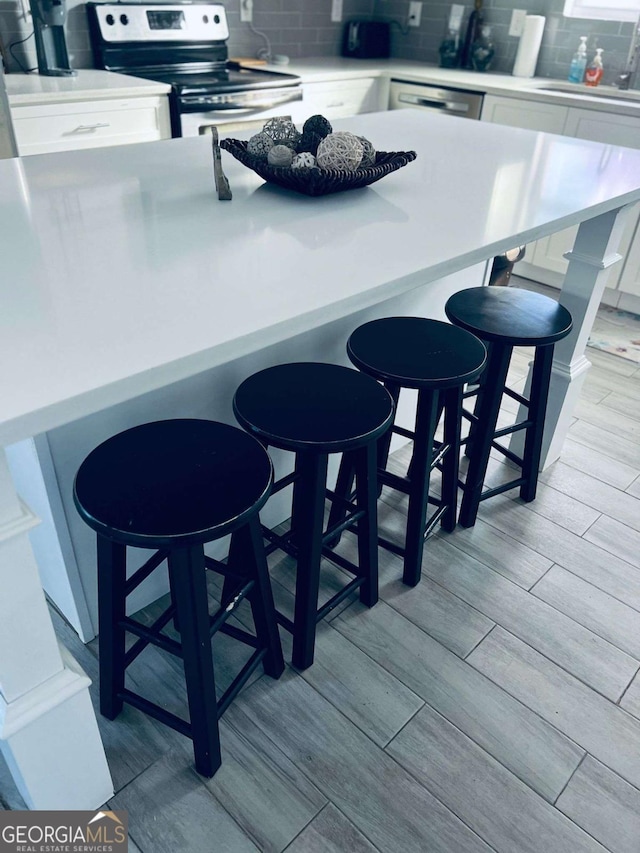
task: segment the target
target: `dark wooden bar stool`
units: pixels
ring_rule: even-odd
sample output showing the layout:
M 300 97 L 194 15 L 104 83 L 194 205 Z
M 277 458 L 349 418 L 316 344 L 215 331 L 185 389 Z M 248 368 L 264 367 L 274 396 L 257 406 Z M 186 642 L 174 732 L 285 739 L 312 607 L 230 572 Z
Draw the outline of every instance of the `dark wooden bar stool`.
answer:
M 448 323 L 417 317 L 395 317 L 371 321 L 357 328 L 348 339 L 347 350 L 349 358 L 360 370 L 383 383 L 397 405 L 401 389 L 417 389 L 418 393 L 414 431 L 396 425 L 379 440 L 377 465 L 380 484 L 389 486 L 409 496 L 404 548 L 380 535 L 377 540 L 381 546 L 403 557 L 403 582 L 414 587 L 420 580 L 424 541 L 438 523 L 449 532 L 456 526 L 457 493 L 462 397 L 464 385 L 476 380 L 485 365 L 486 353 L 484 345 L 473 335 Z M 411 439 L 413 443 L 412 457 L 406 476 L 398 476 L 387 469 L 392 433 Z M 350 457 L 345 456 L 342 461 L 336 491 L 340 494 L 350 492 L 353 475 Z M 430 495 L 430 474 L 437 466 L 442 472 L 440 498 Z M 436 427 L 444 411 L 443 442 L 435 442 Z M 339 509 L 336 505 L 329 522 L 338 521 Z M 434 511 L 428 516 L 428 505 L 436 506 Z
M 347 367 L 320 363 L 292 363 L 272 367 L 252 375 L 241 384 L 234 397 L 234 411 L 240 424 L 265 444 L 295 453 L 295 470 L 274 484 L 274 493 L 293 483 L 291 530 L 283 536 L 263 527 L 263 533 L 270 543 L 269 551 L 279 548 L 296 558 L 296 590 L 293 622 L 278 612 L 279 623 L 293 635 L 293 665 L 302 670 L 313 663 L 317 623 L 354 590 L 359 588 L 361 601 L 372 607 L 378 600 L 376 441 L 393 423 L 393 403 L 387 391 L 375 381 Z M 331 453 L 352 453 L 356 474 L 355 504 L 326 489 L 328 458 Z M 320 567 L 323 556 L 356 577 L 318 610 Z M 333 552 L 328 543 L 341 531 L 357 525 L 358 565 Z M 325 497 L 339 501 L 344 511 L 337 529 L 324 529 Z
M 488 361 L 477 388 L 466 396 L 476 397 L 474 411 L 463 414 L 471 423 L 466 450 L 469 462 L 465 483 L 460 483 L 463 493 L 459 521 L 463 527 L 474 526 L 480 502 L 516 487 L 520 487 L 520 497 L 527 502 L 535 500 L 554 345 L 571 331 L 572 319 L 568 310 L 554 300 L 541 294 L 519 289 L 490 286 L 463 290 L 450 297 L 445 306 L 447 317 L 458 326 L 473 333 L 488 345 Z M 530 394 L 527 398 L 506 387 L 507 374 L 514 345 L 535 347 Z M 482 491 L 492 447 L 520 468 L 520 476 L 500 486 Z M 501 429 L 496 428 L 503 393 L 527 408 L 527 419 Z M 525 429 L 524 449 L 522 457 L 500 444 L 498 439 Z
M 259 443 L 238 428 L 211 421 L 186 419 L 161 421 L 132 428 L 105 441 L 89 454 L 79 469 L 74 486 L 74 501 L 83 520 L 97 532 L 98 564 L 100 699 L 101 713 L 109 719 L 117 718 L 125 701 L 193 740 L 196 770 L 210 778 L 221 764 L 218 720 L 260 662 L 268 675 L 278 679 L 284 667 L 258 513 L 269 496 L 273 478 L 271 459 Z M 189 723 L 125 687 L 125 670 L 150 643 L 183 660 L 190 719 Z M 172 603 L 149 627 L 126 616 L 126 597 L 166 559 L 168 564 Z M 218 630 L 254 648 L 250 658 L 222 697 L 216 696 L 211 639 Z M 221 573 L 227 585 L 220 609 L 209 615 L 206 569 Z M 250 603 L 256 628 L 255 636 L 226 622 L 245 597 Z M 230 553 L 226 564 L 205 556 L 203 545 L 231 533 Z M 125 553 L 128 546 L 156 551 L 143 566 L 127 578 Z M 180 632 L 180 643 L 162 632 L 172 618 Z M 125 633 L 136 635 L 139 639 L 126 651 Z

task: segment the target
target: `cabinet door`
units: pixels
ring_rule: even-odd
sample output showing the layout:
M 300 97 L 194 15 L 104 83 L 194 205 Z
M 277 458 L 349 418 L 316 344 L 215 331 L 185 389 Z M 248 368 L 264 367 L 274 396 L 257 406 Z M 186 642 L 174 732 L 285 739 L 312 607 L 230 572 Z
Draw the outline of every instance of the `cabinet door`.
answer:
M 618 283 L 618 290 L 622 292 L 631 294 L 640 298 L 640 219 L 636 216 L 632 216 L 633 223 L 629 227 L 635 226 L 630 244 Z M 640 213 L 640 205 L 636 205 L 636 210 Z M 626 245 L 623 250 L 627 248 Z
M 567 107 L 536 101 L 525 100 L 489 95 L 485 95 L 482 109 L 481 120 L 520 128 L 562 134 L 564 131 L 567 114 Z
M 363 78 L 357 79 L 340 80 L 317 83 L 303 83 L 303 94 L 302 109 L 306 117 L 319 113 L 329 119 L 352 116 L 361 113 L 378 111 L 387 107 L 388 95 L 388 84 L 380 78 Z

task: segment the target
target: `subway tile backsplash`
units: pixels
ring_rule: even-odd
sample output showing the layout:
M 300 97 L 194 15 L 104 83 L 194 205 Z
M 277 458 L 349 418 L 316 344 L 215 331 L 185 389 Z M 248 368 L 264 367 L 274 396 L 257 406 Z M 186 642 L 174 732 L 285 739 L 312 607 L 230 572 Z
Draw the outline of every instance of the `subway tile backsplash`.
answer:
M 631 24 L 570 19 L 562 17 L 563 0 L 483 0 L 484 22 L 490 26 L 496 52 L 491 70 L 511 73 L 519 39 L 507 35 L 513 8 L 526 8 L 528 13 L 545 15 L 547 20 L 536 72 L 537 76 L 564 79 L 567 75 L 570 61 L 581 35 L 588 35 L 589 56 L 598 46 L 604 49 L 604 83 L 610 83 L 625 64 L 633 29 Z M 230 31 L 229 50 L 231 56 L 253 57 L 270 42 L 271 54 L 283 54 L 292 58 L 340 55 L 343 26 L 330 21 L 331 0 L 254 0 L 254 27 L 262 36 L 240 21 L 239 0 L 226 0 Z M 420 28 L 406 28 L 409 0 L 344 0 L 344 20 L 356 17 L 374 17 L 392 21 L 392 56 L 438 64 L 438 47 L 443 36 L 451 4 L 435 0 L 424 0 Z M 30 19 L 25 17 L 26 0 L 0 0 L 0 36 L 10 52 L 10 71 L 33 68 L 36 62 Z M 88 35 L 84 2 L 67 0 L 67 40 L 72 63 L 75 68 L 93 67 L 93 61 Z M 471 2 L 466 0 L 466 16 L 472 10 Z

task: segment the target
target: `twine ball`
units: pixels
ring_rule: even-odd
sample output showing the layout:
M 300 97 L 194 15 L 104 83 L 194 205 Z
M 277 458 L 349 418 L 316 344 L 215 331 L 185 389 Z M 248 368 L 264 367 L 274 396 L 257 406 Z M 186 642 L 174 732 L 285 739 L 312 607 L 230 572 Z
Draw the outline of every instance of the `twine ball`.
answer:
M 321 135 L 313 131 L 304 131 L 298 142 L 296 148 L 299 153 L 308 152 L 315 156 L 319 145 L 323 138 Z
M 268 152 L 267 160 L 269 164 L 273 166 L 290 167 L 292 163 L 295 153 L 291 148 L 281 144 L 275 144 Z
M 292 169 L 300 169 L 311 168 L 316 165 L 316 158 L 311 152 L 303 152 L 297 154 L 293 159 L 291 166 Z
M 267 134 L 273 139 L 276 144 L 286 145 L 292 148 L 295 147 L 301 135 L 291 120 L 275 117 L 267 121 L 263 128 L 263 132 Z
M 272 137 L 262 131 L 250 138 L 247 144 L 247 152 L 252 155 L 261 159 L 266 160 L 269 152 L 274 144 Z
M 375 165 L 376 159 L 376 152 L 371 142 L 364 137 L 358 137 L 363 146 L 363 154 L 360 166 L 363 167 L 369 167 Z
M 317 133 L 322 139 L 332 133 L 333 128 L 329 121 L 323 116 L 318 114 L 312 116 L 306 120 L 303 126 L 303 133 L 308 132 Z
M 347 131 L 339 131 L 329 135 L 320 143 L 317 153 L 317 165 L 323 169 L 353 171 L 360 165 L 363 154 L 363 144 L 357 136 Z

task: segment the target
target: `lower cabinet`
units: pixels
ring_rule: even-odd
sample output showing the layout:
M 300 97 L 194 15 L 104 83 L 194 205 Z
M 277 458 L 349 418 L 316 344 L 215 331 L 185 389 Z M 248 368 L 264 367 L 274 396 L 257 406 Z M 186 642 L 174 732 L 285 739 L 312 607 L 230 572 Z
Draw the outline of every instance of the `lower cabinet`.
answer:
M 487 95 L 484 100 L 481 120 L 534 130 L 557 133 L 568 136 L 627 147 L 640 148 L 640 117 L 619 115 L 597 110 L 569 107 L 541 102 Z M 568 264 L 563 255 L 572 248 L 578 228 L 569 228 L 528 246 L 525 261 L 520 263 L 520 271 L 552 286 L 560 286 Z M 618 303 L 618 291 L 640 297 L 640 206 L 636 206 L 629 219 L 622 240 L 621 251 L 626 260 L 612 269 L 604 301 Z
M 305 119 L 314 114 L 321 114 L 330 120 L 368 112 L 372 112 L 388 109 L 389 80 L 385 77 L 366 77 L 366 78 L 334 80 L 323 82 L 303 83 L 303 99 L 296 107 L 296 121 Z
M 171 138 L 171 132 L 168 100 L 165 95 L 143 97 L 111 99 L 87 102 L 70 102 L 31 106 L 23 105 L 12 107 L 12 116 L 19 154 L 24 155 L 109 146 Z

